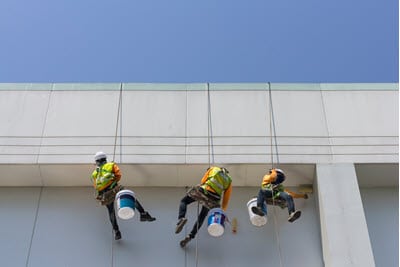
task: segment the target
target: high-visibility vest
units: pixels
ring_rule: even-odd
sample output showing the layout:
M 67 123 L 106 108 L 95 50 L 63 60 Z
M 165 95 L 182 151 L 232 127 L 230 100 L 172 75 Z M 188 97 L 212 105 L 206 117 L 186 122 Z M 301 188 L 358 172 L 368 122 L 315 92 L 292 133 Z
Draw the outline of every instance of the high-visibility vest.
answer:
M 262 186 L 262 189 L 265 190 L 269 190 L 273 191 L 274 194 L 273 197 L 274 198 L 278 197 L 280 194 L 280 193 L 284 191 L 284 186 L 281 184 L 277 185 L 279 186 L 273 190 L 272 187 L 273 189 L 274 184 L 270 183 L 268 184 L 266 184 Z
M 212 188 L 220 197 L 224 191 L 229 187 L 232 181 L 231 177 L 226 173 L 225 173 L 218 167 L 214 167 L 209 171 L 208 176 L 208 177 L 207 181 L 201 186 L 205 189 L 208 186 Z
M 92 179 L 94 186 L 95 187 L 97 191 L 101 191 L 108 187 L 109 186 L 116 180 L 113 170 L 114 163 L 112 162 L 108 162 L 110 163 L 106 163 L 101 166 L 96 167 L 92 174 Z

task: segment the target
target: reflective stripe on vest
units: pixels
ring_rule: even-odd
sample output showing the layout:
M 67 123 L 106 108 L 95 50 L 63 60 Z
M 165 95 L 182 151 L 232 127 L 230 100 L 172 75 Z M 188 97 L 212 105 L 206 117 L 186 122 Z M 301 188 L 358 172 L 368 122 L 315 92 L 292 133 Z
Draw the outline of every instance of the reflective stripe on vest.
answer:
M 101 166 L 96 168 L 96 169 L 92 174 L 92 178 L 94 181 L 95 188 L 99 191 L 101 191 L 108 187 L 115 180 L 115 176 L 113 172 L 113 168 L 114 164 L 112 161 Z
M 215 167 L 210 173 L 211 174 L 205 184 L 206 185 L 210 186 L 220 197 L 225 190 L 230 186 L 232 180 L 230 176 L 222 172 L 220 168 Z

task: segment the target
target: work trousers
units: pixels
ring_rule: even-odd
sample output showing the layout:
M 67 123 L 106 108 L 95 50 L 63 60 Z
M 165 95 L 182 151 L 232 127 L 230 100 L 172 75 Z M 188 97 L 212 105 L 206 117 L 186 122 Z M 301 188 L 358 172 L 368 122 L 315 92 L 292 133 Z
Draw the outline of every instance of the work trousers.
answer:
M 194 238 L 202 225 L 209 211 L 207 207 L 202 205 L 200 212 L 199 212 L 197 220 L 192 229 L 189 235 L 190 235 L 191 238 Z M 187 205 L 188 205 L 196 201 L 196 200 L 191 197 L 187 195 L 186 196 L 182 198 L 181 202 L 180 202 L 178 219 L 183 218 L 185 217 L 187 210 Z
M 106 205 L 108 212 L 110 221 L 114 230 L 119 230 L 119 227 L 117 221 L 115 212 L 114 201 L 113 202 L 107 205 Z M 141 214 L 145 212 L 144 208 L 143 207 L 137 199 L 135 199 L 135 207 Z
M 267 206 L 265 203 L 266 199 L 271 198 L 272 198 L 273 194 L 272 190 L 268 190 L 260 189 L 257 199 L 257 206 L 260 207 L 267 213 Z M 286 201 L 288 209 L 289 215 L 293 212 L 295 211 L 295 207 L 293 199 L 289 194 L 283 191 L 284 192 L 280 192 L 278 197 L 275 198 L 280 198 Z

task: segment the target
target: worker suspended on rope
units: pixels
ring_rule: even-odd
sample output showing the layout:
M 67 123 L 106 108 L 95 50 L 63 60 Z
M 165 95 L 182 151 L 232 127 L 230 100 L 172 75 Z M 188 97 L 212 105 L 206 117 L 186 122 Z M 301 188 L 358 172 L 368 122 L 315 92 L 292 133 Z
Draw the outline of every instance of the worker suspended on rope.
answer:
M 252 211 L 259 216 L 263 216 L 267 214 L 267 207 L 266 203 L 269 204 L 280 201 L 286 202 L 289 214 L 288 222 L 293 222 L 301 216 L 301 211 L 295 210 L 295 206 L 293 198 L 302 198 L 307 199 L 309 195 L 305 194 L 300 194 L 287 190 L 282 184 L 286 177 L 284 173 L 281 169 L 276 169 L 274 168 L 269 171 L 269 173 L 263 177 L 262 183 L 257 198 L 257 206 L 252 207 Z
M 193 187 L 189 190 L 185 196 L 181 199 L 179 209 L 178 220 L 175 232 L 177 234 L 181 232 L 187 221 L 185 217 L 188 205 L 196 201 L 202 204 L 202 208 L 198 216 L 197 220 L 188 236 L 180 243 L 183 248 L 188 242 L 196 236 L 198 230 L 202 225 L 210 209 L 221 206 L 221 197 L 222 199 L 222 209 L 226 211 L 229 201 L 232 189 L 232 179 L 229 174 L 228 170 L 222 167 L 209 167 L 207 170 L 202 179 L 200 184 Z
M 113 228 L 115 241 L 121 239 L 121 232 L 120 232 L 115 213 L 114 203 L 115 197 L 118 192 L 124 188 L 118 184 L 121 178 L 121 172 L 117 164 L 113 162 L 107 162 L 107 155 L 103 152 L 97 152 L 94 157 L 96 164 L 96 168 L 93 172 L 91 178 L 93 185 L 96 190 L 95 193 L 95 197 L 101 204 L 106 206 L 108 211 L 110 221 Z M 140 213 L 140 221 L 152 221 L 157 220 L 149 214 L 135 197 L 135 207 Z

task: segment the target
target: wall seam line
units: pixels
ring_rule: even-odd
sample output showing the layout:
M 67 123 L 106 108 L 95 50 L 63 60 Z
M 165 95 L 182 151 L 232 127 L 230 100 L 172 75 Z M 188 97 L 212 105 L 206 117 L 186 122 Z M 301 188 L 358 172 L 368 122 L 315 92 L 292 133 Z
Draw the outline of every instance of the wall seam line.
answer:
M 32 244 L 33 244 L 33 240 L 35 233 L 38 216 L 40 204 L 42 196 L 43 186 L 39 188 L 40 189 L 38 201 L 33 227 L 30 241 L 29 246 L 28 253 L 25 266 L 28 266 L 31 254 Z
M 331 140 L 329 129 L 327 116 L 326 109 L 324 101 L 324 98 L 322 88 L 321 88 L 320 92 L 322 108 L 323 109 L 323 113 L 325 124 L 326 129 L 327 133 L 328 142 L 329 146 L 330 156 L 331 157 L 330 161 L 333 162 L 334 157 L 332 147 L 332 138 Z

